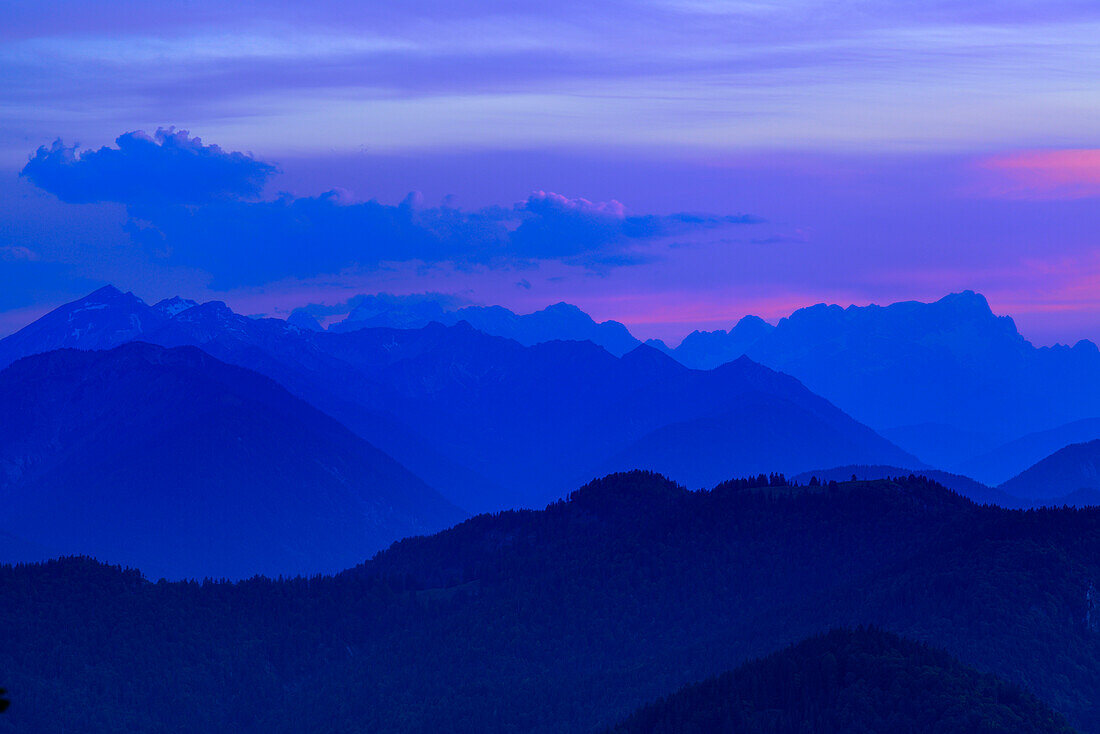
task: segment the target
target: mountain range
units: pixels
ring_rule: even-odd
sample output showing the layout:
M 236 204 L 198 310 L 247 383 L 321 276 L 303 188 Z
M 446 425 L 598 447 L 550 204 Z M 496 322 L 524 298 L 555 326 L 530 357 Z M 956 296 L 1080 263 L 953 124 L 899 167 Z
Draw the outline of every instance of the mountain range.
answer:
M 929 303 L 905 302 L 883 306 L 815 306 L 799 309 L 773 326 L 756 316 L 745 316 L 727 331 L 694 331 L 672 350 L 656 339 L 647 343 L 693 369 L 710 370 L 743 356 L 798 378 L 802 383 L 924 461 L 997 485 L 1069 442 L 1100 438 L 1100 389 L 1100 352 L 1092 342 L 1083 339 L 1073 346 L 1035 347 L 1020 335 L 1011 318 L 994 315 L 985 297 L 966 290 Z M 595 331 L 595 322 L 573 306 L 559 304 L 523 317 L 499 307 L 445 308 L 438 303 L 419 303 L 419 320 L 375 314 L 370 324 L 408 327 L 432 320 L 453 323 L 465 317 L 477 329 L 530 344 L 553 339 L 590 340 L 620 354 L 638 344 L 625 328 L 611 321 L 599 326 L 619 335 L 613 340 Z M 1021 453 L 1013 440 L 1035 433 L 1035 447 Z M 355 323 L 354 314 L 335 328 Z
M 1071 442 L 1100 438 L 1100 389 L 1093 377 L 1100 368 L 1100 353 L 1092 342 L 1083 339 L 1075 345 L 1036 348 L 1020 335 L 1010 317 L 994 315 L 983 295 L 963 290 L 930 303 L 900 302 L 885 306 L 842 307 L 822 304 L 797 310 L 773 326 L 756 316 L 746 316 L 728 330 L 692 332 L 674 349 L 655 339 L 646 343 L 692 368 L 709 370 L 743 356 L 799 379 L 809 388 L 924 461 L 997 485 L 1051 452 Z M 501 307 L 459 306 L 443 298 L 378 296 L 369 298 L 329 329 L 340 330 L 376 326 L 411 328 L 434 322 L 453 324 L 464 319 L 483 332 L 513 338 L 526 345 L 557 339 L 593 341 L 619 356 L 639 344 L 624 326 L 613 321 L 598 324 L 574 306 L 560 304 L 521 316 Z M 1037 446 L 1021 454 L 1008 444 L 1027 434 L 1036 434 Z M 1067 434 L 1059 443 L 1050 442 L 1058 432 Z
M 1093 377 L 1100 369 L 1100 353 L 1092 342 L 1083 339 L 1075 345 L 1036 348 L 1020 335 L 1010 317 L 994 315 L 983 295 L 963 290 L 930 303 L 900 302 L 885 306 L 838 306 L 821 304 L 797 310 L 773 326 L 756 316 L 746 316 L 728 330 L 692 332 L 674 349 L 655 339 L 646 343 L 692 368 L 709 370 L 743 356 L 791 376 L 927 463 L 973 476 L 989 484 L 999 484 L 1066 443 L 1100 438 L 1099 425 L 1081 434 L 1087 420 L 1100 421 L 1100 387 Z M 561 304 L 521 316 L 500 307 L 461 307 L 429 298 L 373 297 L 330 328 L 340 330 L 367 326 L 420 327 L 433 321 L 452 325 L 463 319 L 485 333 L 506 336 L 527 345 L 558 339 L 593 341 L 620 356 L 638 343 L 620 323 L 597 324 L 574 306 Z M 1000 446 L 1031 433 L 1073 432 L 1078 432 L 1055 445 L 1047 443 L 1022 455 Z
M 330 331 L 344 332 L 367 328 L 421 328 L 433 323 L 452 325 L 465 321 L 481 332 L 512 339 L 526 346 L 557 340 L 590 341 L 621 357 L 641 344 L 622 323 L 614 321 L 597 322 L 576 306 L 562 302 L 528 314 L 518 314 L 501 306 L 466 306 L 451 309 L 446 302 L 424 298 L 408 298 L 375 296 L 366 298 L 353 309 L 344 320 L 336 322 L 329 326 Z M 299 319 L 305 313 L 297 311 Z
M 909 428 L 903 446 L 935 465 L 952 466 L 983 449 L 1027 433 L 1100 414 L 1100 352 L 1092 342 L 1082 340 L 1074 346 L 1034 347 L 1019 334 L 1011 318 L 993 314 L 984 296 L 966 290 L 931 303 L 903 302 L 885 306 L 847 307 L 818 305 L 798 310 L 771 327 L 756 320 L 744 319 L 728 332 L 694 333 L 670 353 L 691 366 L 704 368 L 729 359 L 738 351 L 769 367 L 790 374 L 861 421 L 902 440 L 899 428 Z M 941 442 L 945 429 L 974 434 L 972 440 Z
M 0 528 L 39 549 L 38 559 L 65 554 L 87 554 L 106 561 L 141 567 L 154 578 L 273 576 L 332 572 L 351 566 L 401 538 L 447 527 L 465 515 L 397 462 L 267 378 L 221 362 L 192 346 L 169 349 L 144 343 L 129 343 L 104 351 L 57 350 L 21 359 L 0 372 L 0 489 L 5 502 Z M 5 560 L 28 560 L 27 551 Z
M 619 358 L 590 341 L 549 341 L 529 346 L 476 330 L 464 320 L 450 327 L 435 322 L 418 329 L 364 328 L 346 332 L 305 329 L 277 319 L 254 319 L 238 315 L 218 301 L 173 310 L 149 306 L 133 295 L 106 288 L 56 310 L 0 343 L 0 362 L 63 345 L 98 349 L 137 338 L 168 347 L 195 346 L 223 361 L 265 374 L 394 458 L 457 505 L 472 512 L 544 505 L 584 480 L 610 471 L 641 467 L 668 472 L 695 487 L 711 486 L 728 475 L 772 471 L 792 473 L 817 467 L 854 463 L 923 467 L 922 463 L 813 393 L 797 381 L 745 358 L 708 371 L 691 370 L 644 344 Z M 81 318 L 93 319 L 75 335 L 69 325 Z

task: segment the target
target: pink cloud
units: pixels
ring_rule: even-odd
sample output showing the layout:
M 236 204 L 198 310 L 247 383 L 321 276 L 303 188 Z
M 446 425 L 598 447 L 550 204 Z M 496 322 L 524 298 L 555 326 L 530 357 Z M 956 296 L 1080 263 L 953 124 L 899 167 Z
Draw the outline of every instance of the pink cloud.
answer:
M 1033 199 L 1080 199 L 1100 196 L 1100 149 L 1065 149 L 1015 152 L 991 157 L 979 161 L 978 168 L 986 174 L 978 185 L 982 194 L 1000 198 Z

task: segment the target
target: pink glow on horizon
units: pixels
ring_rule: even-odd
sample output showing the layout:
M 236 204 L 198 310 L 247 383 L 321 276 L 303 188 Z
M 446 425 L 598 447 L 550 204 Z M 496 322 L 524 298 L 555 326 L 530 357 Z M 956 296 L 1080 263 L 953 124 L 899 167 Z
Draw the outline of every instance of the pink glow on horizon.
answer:
M 1028 199 L 1080 199 L 1100 196 L 1100 149 L 1063 149 L 1026 151 L 990 157 L 979 162 L 978 166 L 993 175 L 992 180 L 985 181 L 978 186 L 986 196 Z

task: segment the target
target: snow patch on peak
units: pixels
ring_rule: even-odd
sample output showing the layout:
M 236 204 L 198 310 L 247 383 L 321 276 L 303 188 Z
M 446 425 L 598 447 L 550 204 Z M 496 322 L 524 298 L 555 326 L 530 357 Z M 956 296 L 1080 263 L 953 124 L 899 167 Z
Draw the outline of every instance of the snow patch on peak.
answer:
M 173 317 L 182 312 L 198 305 L 196 301 L 182 298 L 178 296 L 164 299 L 154 305 L 154 309 L 169 317 Z

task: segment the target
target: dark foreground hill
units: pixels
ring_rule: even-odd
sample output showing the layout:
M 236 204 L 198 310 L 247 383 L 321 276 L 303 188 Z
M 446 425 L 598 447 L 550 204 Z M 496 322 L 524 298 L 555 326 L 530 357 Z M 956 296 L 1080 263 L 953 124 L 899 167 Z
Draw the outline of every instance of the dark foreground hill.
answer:
M 61 350 L 22 359 L 0 373 L 0 485 L 4 507 L 0 527 L 20 539 L 57 553 L 80 553 L 141 567 L 151 575 L 244 578 L 261 572 L 274 575 L 335 571 L 362 560 L 401 537 L 441 529 L 464 515 L 398 463 L 263 376 L 221 362 L 194 348 L 169 349 L 135 342 L 105 352 Z M 26 549 L 6 559 L 27 558 Z
M 404 540 L 371 561 L 334 577 L 227 584 L 147 583 L 140 576 L 79 559 L 0 570 L 0 617 L 6 626 L 0 661 L 13 702 L 0 731 L 268 732 L 591 732 L 612 726 L 649 701 L 828 629 L 869 624 L 943 648 L 966 664 L 1027 688 L 1085 733 L 1100 734 L 1100 624 L 1100 509 L 1013 511 L 977 506 L 923 478 L 794 487 L 777 477 L 725 483 L 708 492 L 691 492 L 654 474 L 630 473 L 595 481 L 545 510 L 480 515 L 438 535 Z
M 846 481 L 854 477 L 860 480 L 874 480 L 902 476 L 914 473 L 927 478 L 969 499 L 977 504 L 994 504 L 1004 507 L 1013 508 L 1029 506 L 1026 500 L 1014 497 L 982 484 L 968 477 L 932 469 L 914 471 L 903 468 L 888 466 L 847 465 L 825 469 L 817 469 L 794 476 L 792 480 L 804 484 L 816 477 L 819 481 Z
M 1015 686 L 963 665 L 946 653 L 877 629 L 835 630 L 744 665 L 734 671 L 688 687 L 635 713 L 608 734 L 803 734 L 848 734 L 855 731 L 870 734 L 971 734 L 999 732 L 1006 734 L 1072 734 L 1067 721 L 1039 700 Z

